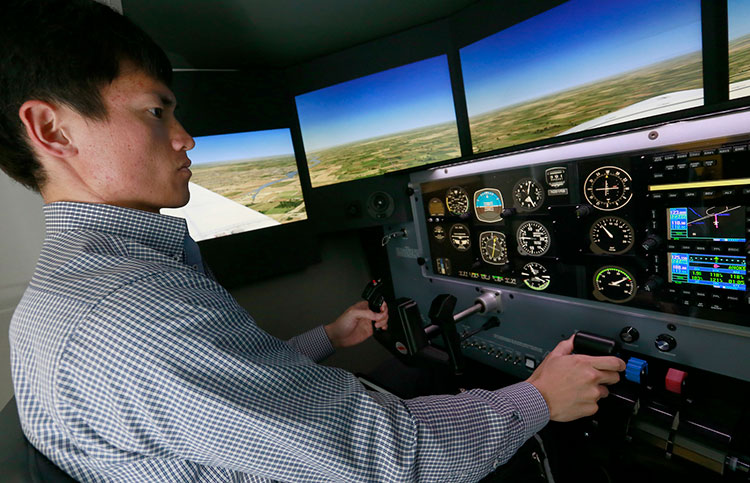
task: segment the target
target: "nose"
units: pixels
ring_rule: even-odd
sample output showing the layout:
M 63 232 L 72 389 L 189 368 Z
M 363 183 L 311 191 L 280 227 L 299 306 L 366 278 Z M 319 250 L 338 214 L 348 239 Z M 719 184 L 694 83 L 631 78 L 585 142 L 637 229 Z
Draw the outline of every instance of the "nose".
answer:
M 195 141 L 179 122 L 175 120 L 175 126 L 173 134 L 171 139 L 172 145 L 174 150 L 179 151 L 188 151 L 194 148 L 195 144 Z

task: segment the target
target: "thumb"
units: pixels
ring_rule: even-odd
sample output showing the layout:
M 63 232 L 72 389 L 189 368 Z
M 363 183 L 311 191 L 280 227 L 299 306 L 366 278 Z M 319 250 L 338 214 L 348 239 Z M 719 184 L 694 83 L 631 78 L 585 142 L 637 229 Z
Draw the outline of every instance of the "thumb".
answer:
M 569 338 L 560 342 L 550 353 L 552 355 L 559 356 L 568 355 L 572 353 L 573 349 L 573 341 L 575 334 Z

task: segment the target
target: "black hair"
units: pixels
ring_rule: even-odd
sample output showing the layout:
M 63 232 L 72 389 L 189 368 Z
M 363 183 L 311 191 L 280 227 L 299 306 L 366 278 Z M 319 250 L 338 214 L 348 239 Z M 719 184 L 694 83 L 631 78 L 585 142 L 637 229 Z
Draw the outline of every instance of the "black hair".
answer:
M 127 61 L 154 78 L 170 86 L 172 77 L 171 65 L 165 53 L 148 35 L 131 21 L 109 7 L 90 0 L 2 0 L 0 8 L 0 169 L 24 186 L 38 192 L 46 180 L 45 174 L 31 148 L 18 112 L 23 103 L 32 99 L 65 105 L 92 119 L 107 119 L 107 114 L 100 90 L 119 75 L 122 62 Z

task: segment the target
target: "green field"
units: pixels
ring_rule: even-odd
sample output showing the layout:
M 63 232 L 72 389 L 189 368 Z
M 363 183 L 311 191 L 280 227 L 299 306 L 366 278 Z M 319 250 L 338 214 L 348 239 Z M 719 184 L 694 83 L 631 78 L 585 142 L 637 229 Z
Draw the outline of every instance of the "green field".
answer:
M 286 179 L 288 173 L 298 171 L 294 156 L 280 156 L 267 158 L 197 165 L 190 167 L 193 174 L 191 181 L 218 194 L 266 215 L 281 223 L 307 219 L 300 182 L 298 176 Z M 285 180 L 266 187 L 259 192 L 253 202 L 253 195 L 258 188 L 270 182 L 281 179 Z
M 474 152 L 481 152 L 555 136 L 582 123 L 656 96 L 672 92 L 698 88 L 702 88 L 702 56 L 699 51 L 691 54 L 599 81 L 549 95 L 517 105 L 506 107 L 470 118 L 470 126 Z
M 452 158 L 460 156 L 457 128 L 454 122 L 448 122 L 390 135 L 363 140 L 308 153 L 312 186 L 316 187 L 360 178 L 379 175 L 387 172 Z M 320 160 L 320 164 L 314 165 L 314 159 Z
M 729 82 L 732 83 L 750 79 L 750 35 L 746 35 L 732 41 L 729 45 Z

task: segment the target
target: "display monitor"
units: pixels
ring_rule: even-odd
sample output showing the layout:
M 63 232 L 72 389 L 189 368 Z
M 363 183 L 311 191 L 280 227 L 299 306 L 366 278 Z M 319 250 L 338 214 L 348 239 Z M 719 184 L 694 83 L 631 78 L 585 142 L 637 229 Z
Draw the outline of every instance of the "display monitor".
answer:
M 720 289 L 745 291 L 746 261 L 745 256 L 712 255 L 689 253 L 668 253 L 668 271 L 670 283 L 708 286 Z
M 746 0 L 728 0 L 727 4 L 728 12 L 729 56 L 729 95 L 730 99 L 750 96 L 750 3 Z
M 676 207 L 667 209 L 668 240 L 700 240 L 718 242 L 746 242 L 746 226 L 745 206 L 721 206 L 699 207 Z
M 619 1 L 571 0 L 552 9 L 460 49 L 460 55 L 474 152 L 482 152 L 560 135 L 577 132 L 702 105 L 701 0 L 623 0 Z
M 297 96 L 296 103 L 312 186 L 317 187 L 378 175 L 388 172 L 458 157 L 460 151 L 447 57 L 443 55 L 402 66 Z
M 192 238 L 199 241 L 307 219 L 303 196 L 289 128 L 195 137 L 195 147 L 187 153 L 192 162 L 190 169 L 193 173 L 189 185 L 191 197 L 188 205 L 177 209 L 163 209 L 162 213 L 185 218 Z

